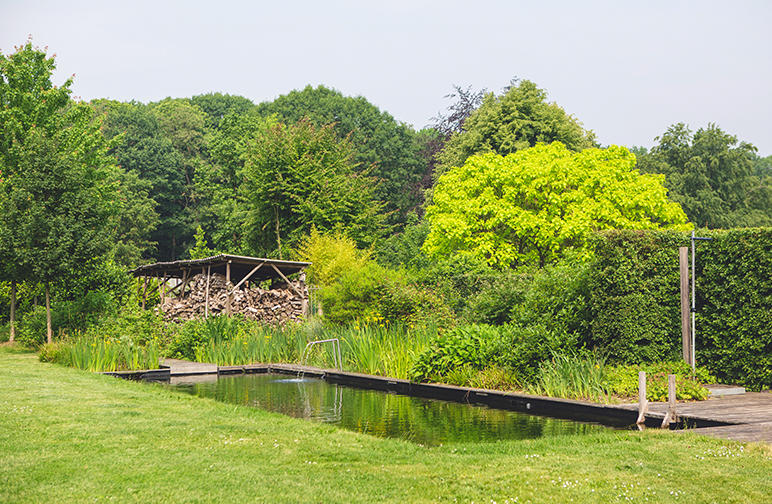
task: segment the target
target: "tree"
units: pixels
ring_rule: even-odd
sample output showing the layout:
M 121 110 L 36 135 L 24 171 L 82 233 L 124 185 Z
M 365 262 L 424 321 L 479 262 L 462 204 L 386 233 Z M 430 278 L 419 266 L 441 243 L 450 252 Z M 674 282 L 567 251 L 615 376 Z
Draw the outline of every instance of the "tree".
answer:
M 686 124 L 680 123 L 670 127 L 662 136 L 655 139 L 660 143 L 647 155 L 641 156 L 638 161 L 638 167 L 642 172 L 663 174 L 670 199 L 681 204 L 690 221 L 699 227 L 716 228 L 772 226 L 772 188 L 769 183 L 770 179 L 764 175 L 762 166 L 758 167 L 760 173 L 754 175 L 755 147 L 747 142 L 738 142 L 737 137 L 725 133 L 717 126 L 710 123 L 706 129 L 700 129 L 693 135 Z
M 110 139 L 121 136 L 121 140 L 110 150 L 123 170 L 136 173 L 141 180 L 149 184 L 147 196 L 156 202 L 155 210 L 159 216 L 156 229 L 148 229 L 147 241 L 156 243 L 156 259 L 174 261 L 181 255 L 180 250 L 191 244 L 194 228 L 190 208 L 193 189 L 187 178 L 195 178 L 193 163 L 179 151 L 186 149 L 186 144 L 192 144 L 191 149 L 196 150 L 201 137 L 193 134 L 188 135 L 183 127 L 178 133 L 177 148 L 167 132 L 174 133 L 175 128 L 172 124 L 162 125 L 163 112 L 157 114 L 152 107 L 135 102 L 120 103 L 115 101 L 99 100 L 91 105 L 99 112 L 105 114 L 105 135 Z M 192 141 L 186 143 L 186 137 L 193 137 Z M 144 259 L 150 259 L 149 254 L 143 254 Z
M 101 120 L 94 120 L 92 108 L 83 103 L 72 103 L 69 98 L 72 79 L 68 79 L 60 89 L 52 85 L 50 77 L 55 67 L 54 60 L 28 42 L 9 57 L 0 55 L 0 169 L 2 176 L 0 183 L 0 251 L 3 261 L 11 261 L 14 267 L 3 267 L 15 281 L 23 274 L 25 280 L 45 283 L 48 320 L 48 342 L 52 341 L 49 284 L 54 281 L 66 282 L 79 269 L 79 265 L 105 254 L 110 248 L 115 221 L 115 187 L 108 181 L 114 165 L 107 153 L 112 144 L 101 133 Z
M 300 91 L 295 90 L 274 100 L 257 105 L 255 112 L 263 116 L 276 115 L 283 123 L 292 124 L 307 118 L 315 126 L 332 125 L 338 140 L 349 139 L 354 148 L 353 163 L 357 171 L 368 170 L 368 175 L 377 178 L 379 183 L 375 191 L 375 198 L 384 202 L 384 210 L 388 215 L 388 223 L 402 227 L 409 213 L 423 204 L 423 192 L 417 188 L 429 170 L 426 159 L 419 154 L 424 145 L 410 126 L 397 121 L 390 115 L 369 102 L 363 97 L 346 97 L 339 91 L 321 85 L 316 88 L 309 86 Z
M 504 156 L 531 147 L 539 143 L 562 142 L 570 151 L 578 152 L 584 149 L 597 146 L 594 133 L 583 128 L 580 122 L 557 105 L 546 101 L 547 93 L 528 80 L 521 80 L 518 85 L 514 80 L 501 97 L 490 93 L 486 94 L 481 105 L 463 121 L 462 131 L 453 134 L 437 157 L 439 162 L 435 170 L 435 178 L 455 167 L 462 166 L 469 156 L 490 152 Z M 473 94 L 470 99 L 475 100 Z
M 218 92 L 199 95 L 190 98 L 190 103 L 199 107 L 207 115 L 207 125 L 211 128 L 218 129 L 222 120 L 229 114 L 241 115 L 245 114 L 255 107 L 254 103 L 247 98 L 236 95 L 223 94 Z
M 209 136 L 208 147 L 210 162 L 196 171 L 195 181 L 196 193 L 200 199 L 200 205 L 197 217 L 206 234 L 212 237 L 214 249 L 233 253 L 242 253 L 243 245 L 243 224 L 247 210 L 245 201 L 238 197 L 243 180 L 243 173 L 250 141 L 263 136 L 269 128 L 275 127 L 278 123 L 274 117 L 264 118 L 252 115 L 229 113 L 220 122 L 220 127 Z
M 373 198 L 376 183 L 364 174 L 353 172 L 353 149 L 350 142 L 338 140 L 331 126 L 316 127 L 309 120 L 303 120 L 295 125 L 276 124 L 250 143 L 243 172 L 244 182 L 240 188 L 240 193 L 248 208 L 244 225 L 245 245 L 254 253 L 283 256 L 283 251 L 315 227 L 321 232 L 343 231 L 361 246 L 369 246 L 381 235 L 383 218 L 380 205 Z
M 668 201 L 662 175 L 641 175 L 634 169 L 635 157 L 625 148 L 613 146 L 606 149 L 588 149 L 576 154 L 558 141 L 548 145 L 541 144 L 505 157 L 490 153 L 470 157 L 463 166 L 452 169 L 438 180 L 434 193 L 434 204 L 426 210 L 431 229 L 423 247 L 426 253 L 436 258 L 444 258 L 460 252 L 470 253 L 500 269 L 536 264 L 542 267 L 563 254 L 573 251 L 587 258 L 590 252 L 587 241 L 593 231 L 605 229 L 647 229 L 666 228 L 687 229 L 686 217 L 678 204 Z

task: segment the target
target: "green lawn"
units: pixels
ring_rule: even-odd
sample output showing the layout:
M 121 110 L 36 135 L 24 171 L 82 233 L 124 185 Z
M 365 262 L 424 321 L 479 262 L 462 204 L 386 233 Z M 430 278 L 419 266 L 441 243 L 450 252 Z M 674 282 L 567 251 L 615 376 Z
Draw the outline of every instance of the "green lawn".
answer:
M 360 502 L 607 502 L 772 502 L 772 451 L 766 445 L 746 445 L 694 435 L 650 430 L 644 433 L 611 431 L 595 435 L 483 444 L 456 444 L 429 449 L 399 440 L 376 438 L 256 410 L 197 398 L 150 384 L 131 382 L 39 362 L 36 355 L 4 347 L 0 348 L 0 502 L 222 502 L 308 502 L 315 503 Z

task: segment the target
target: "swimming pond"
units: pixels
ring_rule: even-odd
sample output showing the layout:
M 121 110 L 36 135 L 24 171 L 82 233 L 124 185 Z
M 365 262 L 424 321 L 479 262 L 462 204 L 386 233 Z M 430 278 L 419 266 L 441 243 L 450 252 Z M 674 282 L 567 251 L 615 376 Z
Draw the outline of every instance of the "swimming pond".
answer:
M 199 382 L 179 382 L 169 386 L 200 397 L 209 397 L 219 401 L 264 409 L 294 417 L 336 425 L 352 431 L 384 437 L 401 438 L 425 445 L 461 442 L 491 442 L 499 440 L 521 440 L 550 436 L 587 434 L 609 428 L 597 423 L 576 421 L 491 408 L 479 405 L 450 402 L 345 386 L 315 378 L 261 373 L 219 377 L 215 380 Z

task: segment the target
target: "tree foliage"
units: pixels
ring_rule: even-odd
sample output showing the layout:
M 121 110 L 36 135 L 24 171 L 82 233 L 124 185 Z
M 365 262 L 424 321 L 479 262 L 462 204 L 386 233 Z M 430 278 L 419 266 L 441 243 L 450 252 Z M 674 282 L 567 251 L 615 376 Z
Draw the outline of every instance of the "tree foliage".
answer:
M 109 139 L 121 135 L 121 139 L 110 152 L 125 171 L 135 172 L 140 179 L 147 184 L 147 196 L 156 203 L 154 211 L 159 214 L 157 227 L 148 229 L 146 240 L 156 244 L 156 258 L 160 260 L 176 260 L 187 246 L 192 244 L 193 225 L 191 208 L 193 187 L 189 180 L 195 176 L 195 167 L 199 162 L 191 158 L 201 153 L 201 136 L 195 131 L 190 133 L 186 127 L 174 125 L 169 116 L 174 116 L 180 107 L 172 103 L 167 104 L 156 110 L 151 106 L 135 102 L 120 103 L 115 101 L 99 100 L 92 104 L 98 112 L 105 114 L 105 134 Z M 150 258 L 146 252 L 143 257 Z
M 112 246 L 118 208 L 114 175 L 116 170 L 108 151 L 116 142 L 107 141 L 101 131 L 101 121 L 94 119 L 93 109 L 85 103 L 72 103 L 69 98 L 71 78 L 59 89 L 49 80 L 55 67 L 54 59 L 28 42 L 9 57 L 0 55 L 0 190 L 0 254 L 5 272 L 11 279 L 46 283 L 48 341 L 52 339 L 48 295 L 50 282 L 66 282 L 84 274 L 84 264 L 95 264 L 95 258 L 106 257 Z
M 756 161 L 758 173 L 754 175 L 755 147 L 745 142 L 738 143 L 737 137 L 727 134 L 713 123 L 693 134 L 686 125 L 680 123 L 670 127 L 658 140 L 659 144 L 652 149 L 651 153 L 640 157 L 638 167 L 642 172 L 664 174 L 670 198 L 674 201 L 680 203 L 690 220 L 698 227 L 719 228 L 767 226 L 772 225 L 772 189 L 769 174 L 764 173 L 762 161 Z
M 490 93 L 486 94 L 481 105 L 464 120 L 462 131 L 455 133 L 448 141 L 438 156 L 439 163 L 434 174 L 438 177 L 454 167 L 462 166 L 469 156 L 490 152 L 504 156 L 534 146 L 538 143 L 548 144 L 557 141 L 565 145 L 570 151 L 577 152 L 590 147 L 597 147 L 594 132 L 585 130 L 580 122 L 556 104 L 547 102 L 547 93 L 528 80 L 522 80 L 517 85 L 515 80 L 500 97 Z
M 568 251 L 575 251 L 586 257 L 590 252 L 587 241 L 592 231 L 606 229 L 628 229 L 685 228 L 686 217 L 678 205 L 667 200 L 662 176 L 642 175 L 633 169 L 636 158 L 625 148 L 613 146 L 606 149 L 588 149 L 579 153 L 572 152 L 560 142 L 511 153 L 505 157 L 491 153 L 470 157 L 465 164 L 440 177 L 434 191 L 434 204 L 426 210 L 431 229 L 423 248 L 432 257 L 447 257 L 461 251 L 470 253 L 501 269 L 534 264 L 543 266 Z
M 290 247 L 314 227 L 321 231 L 344 231 L 361 246 L 371 245 L 382 233 L 382 219 L 381 206 L 373 198 L 375 183 L 371 178 L 353 171 L 353 148 L 350 142 L 338 140 L 331 126 L 316 127 L 309 120 L 303 120 L 295 125 L 277 124 L 250 143 L 243 172 L 244 182 L 240 188 L 240 193 L 247 205 L 244 227 L 244 244 L 251 253 L 282 256 L 284 247 Z
M 424 178 L 429 168 L 424 158 L 418 154 L 425 144 L 416 138 L 412 128 L 395 120 L 390 114 L 383 112 L 363 97 L 346 97 L 339 91 L 321 85 L 316 88 L 309 86 L 300 91 L 296 90 L 281 96 L 272 102 L 260 103 L 255 111 L 264 116 L 275 114 L 281 120 L 289 124 L 296 123 L 306 118 L 315 126 L 332 125 L 338 140 L 349 139 L 353 147 L 353 162 L 357 171 L 370 170 L 367 175 L 379 179 L 379 184 L 375 191 L 375 198 L 384 202 L 384 211 L 389 214 L 388 223 L 401 225 L 405 223 L 407 214 L 422 204 L 423 192 L 416 189 Z

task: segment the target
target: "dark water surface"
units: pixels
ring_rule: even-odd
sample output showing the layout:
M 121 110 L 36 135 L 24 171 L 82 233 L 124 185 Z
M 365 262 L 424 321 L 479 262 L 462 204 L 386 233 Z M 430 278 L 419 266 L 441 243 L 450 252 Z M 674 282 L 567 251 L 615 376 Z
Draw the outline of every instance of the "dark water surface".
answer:
M 214 398 L 219 401 L 260 408 L 298 418 L 333 424 L 349 430 L 378 436 L 406 439 L 425 445 L 438 445 L 442 443 L 532 439 L 547 436 L 591 433 L 608 428 L 601 425 L 492 409 L 482 406 L 447 402 L 342 386 L 314 378 L 300 378 L 274 374 L 249 374 L 234 376 L 220 376 L 216 381 L 192 383 L 177 383 L 170 386 L 197 396 Z

